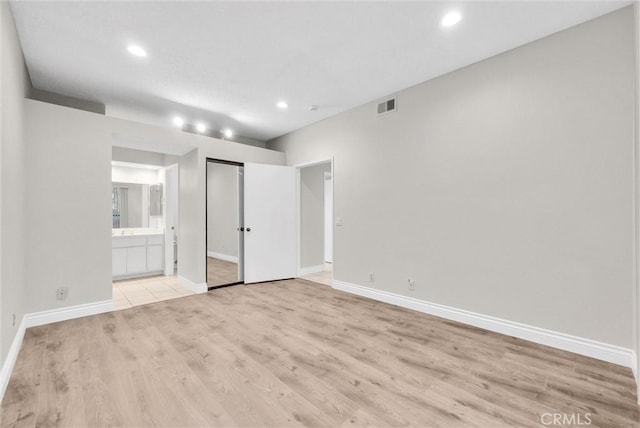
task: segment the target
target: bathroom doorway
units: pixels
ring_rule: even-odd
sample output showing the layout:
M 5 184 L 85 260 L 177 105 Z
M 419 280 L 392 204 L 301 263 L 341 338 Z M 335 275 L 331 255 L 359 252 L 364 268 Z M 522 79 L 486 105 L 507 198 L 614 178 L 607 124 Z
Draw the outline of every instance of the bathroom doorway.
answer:
M 193 294 L 193 292 L 179 283 L 176 273 L 179 199 L 179 164 L 164 165 L 164 159 L 159 159 L 154 154 L 148 153 L 149 163 L 141 163 L 122 160 L 112 160 L 111 212 L 112 216 L 112 294 L 114 302 L 114 309 L 118 310 Z M 129 152 L 119 149 L 119 159 L 124 159 Z M 135 160 L 147 161 L 138 154 Z

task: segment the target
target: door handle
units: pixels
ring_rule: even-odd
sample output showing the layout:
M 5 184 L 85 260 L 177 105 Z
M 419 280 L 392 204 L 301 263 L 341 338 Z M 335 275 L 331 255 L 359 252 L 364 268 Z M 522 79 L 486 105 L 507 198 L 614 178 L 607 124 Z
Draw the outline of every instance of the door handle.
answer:
M 241 227 L 237 228 L 237 232 L 238 231 L 244 232 L 244 227 Z
M 247 232 L 250 232 L 251 230 L 250 226 L 249 228 L 248 226 L 246 229 Z

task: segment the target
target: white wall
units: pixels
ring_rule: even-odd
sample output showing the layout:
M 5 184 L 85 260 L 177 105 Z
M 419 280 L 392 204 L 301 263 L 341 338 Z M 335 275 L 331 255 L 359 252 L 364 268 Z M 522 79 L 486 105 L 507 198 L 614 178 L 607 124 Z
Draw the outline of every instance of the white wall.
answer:
M 110 105 L 105 106 L 105 115 L 115 118 L 125 118 L 129 120 L 160 127 L 167 127 L 166 117 L 166 113 L 159 114 L 133 107 Z M 203 132 L 199 132 L 193 124 L 186 123 L 182 131 L 214 138 L 261 148 L 266 148 L 266 142 L 252 138 L 239 135 L 234 135 L 230 138 L 224 137 L 221 131 L 213 128 L 208 128 Z M 176 105 L 187 117 L 192 116 L 189 112 L 191 110 L 197 117 L 198 113 L 190 107 L 183 105 Z
M 147 184 L 156 184 L 160 182 L 160 178 L 159 169 L 150 169 L 112 165 L 111 177 L 113 182 Z
M 300 263 L 301 267 L 308 267 L 322 265 L 324 264 L 324 234 L 325 230 L 324 215 L 324 172 L 331 172 L 331 163 L 317 165 L 303 168 L 300 171 Z
M 206 215 L 205 208 L 206 188 L 205 184 L 206 176 L 206 159 L 208 158 L 239 162 L 249 162 L 281 165 L 285 163 L 284 153 L 218 140 L 195 136 L 204 139 L 205 144 L 201 144 L 197 150 L 197 154 L 192 153 L 180 159 L 180 210 L 179 227 L 180 231 L 178 265 L 178 274 L 196 284 L 206 284 L 206 238 L 205 229 Z M 184 194 L 190 195 L 187 201 L 183 198 Z M 197 156 L 197 160 L 192 157 Z
M 632 344 L 633 250 L 633 179 L 634 63 L 633 10 L 629 7 L 397 93 L 398 111 L 377 118 L 375 101 L 277 139 L 269 146 L 286 152 L 288 165 L 334 157 L 335 216 L 341 216 L 344 226 L 335 228 L 335 279 L 629 348 Z M 406 284 L 409 277 L 415 280 L 417 290 L 410 292 Z M 368 272 L 375 272 L 376 283 L 368 283 Z
M 111 211 L 110 206 L 112 145 L 130 149 L 163 151 L 168 154 L 178 156 L 191 151 L 192 180 L 188 168 L 180 172 L 180 215 L 180 262 L 185 264 L 179 273 L 194 282 L 205 283 L 205 231 L 204 212 L 205 156 L 227 158 L 232 160 L 283 163 L 285 155 L 273 151 L 123 120 L 32 100 L 25 100 L 25 140 L 27 145 L 26 192 L 29 196 L 26 217 L 28 233 L 22 237 L 28 249 L 26 256 L 28 260 L 38 260 L 38 269 L 29 269 L 27 277 L 27 313 L 99 301 L 111 298 Z M 69 287 L 68 298 L 62 302 L 55 299 L 55 290 L 62 286 Z
M 638 374 L 640 370 L 640 273 L 638 270 L 640 266 L 640 170 L 640 70 L 640 3 L 634 2 L 635 43 L 636 74 L 635 113 L 635 170 L 636 174 L 635 179 L 635 203 L 636 213 L 635 220 L 636 232 L 635 236 L 636 240 L 635 245 L 636 252 L 635 256 L 636 266 L 636 287 L 634 299 L 635 320 L 634 324 L 635 340 L 635 344 L 634 348 L 637 358 L 635 370 L 637 386 L 638 400 L 640 403 L 640 382 L 638 382 Z
M 30 89 L 30 83 L 9 5 L 5 0 L 0 5 L 0 35 L 1 45 L 0 56 L 1 70 L 0 115 L 1 140 L 0 147 L 0 223 L 0 364 L 4 363 L 9 348 L 15 336 L 25 310 L 25 267 L 24 263 L 25 243 L 24 235 L 25 229 L 25 194 L 22 186 L 25 180 L 24 169 L 25 162 L 23 124 L 24 118 L 23 101 Z
M 112 160 L 132 163 L 162 166 L 168 166 L 178 162 L 178 157 L 161 153 L 132 149 L 123 147 L 113 146 L 112 149 Z
M 111 275 L 111 144 L 109 135 L 103 128 L 104 116 L 30 100 L 25 100 L 25 138 L 27 143 L 26 192 L 29 196 L 27 200 L 27 233 L 25 237 L 30 267 L 27 271 L 27 311 L 34 312 L 111 299 Z M 56 300 L 56 289 L 63 286 L 68 287 L 67 300 Z
M 207 166 L 207 251 L 220 254 L 234 258 L 238 258 L 238 235 L 237 231 L 239 215 L 238 196 L 238 167 L 233 165 L 209 162 Z
M 179 159 L 179 225 L 178 248 L 178 274 L 196 284 L 201 284 L 207 281 L 199 276 L 200 259 L 205 260 L 205 251 L 198 245 L 200 238 L 205 236 L 204 224 L 200 222 L 199 210 L 200 202 L 198 164 L 198 149 L 193 150 Z

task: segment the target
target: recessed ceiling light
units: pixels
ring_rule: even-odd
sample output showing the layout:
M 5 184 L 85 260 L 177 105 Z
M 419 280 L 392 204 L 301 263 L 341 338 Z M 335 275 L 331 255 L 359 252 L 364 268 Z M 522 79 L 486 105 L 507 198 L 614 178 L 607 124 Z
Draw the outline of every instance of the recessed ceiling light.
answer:
M 444 27 L 449 27 L 455 25 L 462 20 L 462 16 L 460 13 L 456 11 L 452 11 L 445 15 L 441 21 L 441 25 Z
M 230 130 L 230 129 L 226 129 L 223 131 L 223 135 L 227 138 L 231 138 L 233 135 L 233 131 Z
M 130 45 L 126 48 L 132 55 L 140 57 L 146 57 L 147 55 L 146 51 L 140 46 L 138 45 Z
M 202 123 L 198 123 L 196 126 L 197 131 L 201 133 L 202 133 L 206 131 L 206 126 Z
M 177 116 L 173 118 L 173 124 L 181 129 L 184 124 L 184 120 L 180 117 Z
M 277 107 L 281 109 L 285 109 L 289 107 L 288 106 L 287 102 L 283 101 L 279 101 L 276 105 Z

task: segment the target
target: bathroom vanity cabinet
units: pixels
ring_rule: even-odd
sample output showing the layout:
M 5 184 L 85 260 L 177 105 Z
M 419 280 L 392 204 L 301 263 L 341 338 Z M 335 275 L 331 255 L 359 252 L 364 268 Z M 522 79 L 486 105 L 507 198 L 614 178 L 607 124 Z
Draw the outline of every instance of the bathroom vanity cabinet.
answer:
M 112 236 L 112 273 L 113 279 L 120 279 L 159 274 L 163 274 L 164 264 L 164 234 L 134 234 L 132 235 L 116 235 Z

